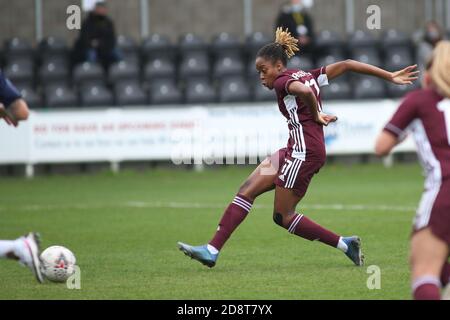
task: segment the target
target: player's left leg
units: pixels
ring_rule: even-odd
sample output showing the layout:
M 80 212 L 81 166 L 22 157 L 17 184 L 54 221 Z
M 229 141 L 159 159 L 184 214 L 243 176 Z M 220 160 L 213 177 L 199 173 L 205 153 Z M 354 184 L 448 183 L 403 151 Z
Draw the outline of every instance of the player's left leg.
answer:
M 440 278 L 442 267 L 447 259 L 449 254 L 449 248 L 447 243 L 433 234 L 430 227 L 423 229 L 414 234 L 411 240 L 411 251 L 410 262 L 412 270 L 412 288 L 414 299 L 419 300 L 441 300 L 440 288 L 441 286 Z
M 312 241 L 317 240 L 323 243 L 343 251 L 355 264 L 359 266 L 363 265 L 363 257 L 360 246 L 360 240 L 357 236 L 344 238 L 321 226 L 302 214 L 297 214 L 295 210 L 297 205 L 303 196 L 298 194 L 293 190 L 277 186 L 275 190 L 275 199 L 273 217 L 275 223 L 284 228 L 289 232 L 308 240 Z
M 17 260 L 22 264 L 28 267 L 32 271 L 36 278 L 39 282 L 43 282 L 43 277 L 41 273 L 40 264 L 40 260 L 39 256 L 40 252 L 39 245 L 39 236 L 35 233 L 32 232 L 28 234 L 15 240 L 0 240 L 0 258 L 7 258 Z

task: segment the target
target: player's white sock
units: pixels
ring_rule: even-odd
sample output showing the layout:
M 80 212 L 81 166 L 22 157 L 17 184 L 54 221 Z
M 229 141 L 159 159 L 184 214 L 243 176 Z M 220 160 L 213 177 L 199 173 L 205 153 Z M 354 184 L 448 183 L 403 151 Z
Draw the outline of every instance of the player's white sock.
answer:
M 23 241 L 19 239 L 15 240 L 0 240 L 0 258 L 8 258 L 8 254 L 12 253 L 17 256 L 19 256 L 18 253 L 21 250 Z
M 214 255 L 219 253 L 219 251 L 213 246 L 209 244 L 207 246 L 208 251 L 212 254 L 214 254 Z
M 347 252 L 348 248 L 347 244 L 344 242 L 342 237 L 340 237 L 339 240 L 337 247 L 339 249 L 345 253 Z

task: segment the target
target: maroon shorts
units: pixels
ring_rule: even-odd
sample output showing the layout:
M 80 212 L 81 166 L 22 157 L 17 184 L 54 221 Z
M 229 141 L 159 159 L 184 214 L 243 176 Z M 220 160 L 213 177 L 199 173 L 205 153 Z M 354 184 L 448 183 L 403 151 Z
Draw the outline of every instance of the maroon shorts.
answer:
M 414 233 L 422 229 L 429 227 L 433 233 L 435 235 L 449 245 L 450 245 L 450 179 L 447 179 L 438 184 L 425 190 L 422 196 L 414 221 Z
M 314 175 L 319 172 L 325 161 L 304 161 L 291 157 L 286 148 L 278 150 L 278 172 L 274 182 L 278 186 L 288 189 L 294 190 L 295 194 L 301 197 L 305 195 L 311 180 Z

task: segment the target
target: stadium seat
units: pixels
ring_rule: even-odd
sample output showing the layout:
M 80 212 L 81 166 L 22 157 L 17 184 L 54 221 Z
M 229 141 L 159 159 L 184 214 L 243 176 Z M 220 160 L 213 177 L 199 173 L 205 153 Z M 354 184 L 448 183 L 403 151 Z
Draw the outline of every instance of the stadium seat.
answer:
M 385 50 L 385 68 L 390 71 L 395 71 L 406 67 L 414 63 L 411 51 L 408 47 L 396 47 Z
M 110 66 L 108 74 L 108 79 L 109 83 L 113 84 L 117 81 L 119 80 L 130 79 L 135 79 L 139 78 L 139 71 L 138 66 L 136 63 L 132 63 L 127 61 L 119 61 Z
M 50 36 L 43 39 L 39 42 L 39 52 L 40 60 L 43 61 L 49 59 L 53 59 L 57 58 L 61 60 L 63 59 L 68 61 L 68 55 L 69 51 L 68 48 L 67 43 L 64 38 L 54 36 Z
M 159 79 L 151 83 L 150 90 L 150 103 L 155 105 L 170 104 L 179 104 L 183 102 L 183 100 L 181 92 L 173 80 L 169 79 Z
M 308 71 L 312 69 L 314 69 L 314 65 L 311 59 L 307 57 L 302 57 L 301 55 L 299 56 L 295 56 L 288 60 L 287 67 L 288 69 L 292 69 Z
M 9 78 L 13 83 L 19 83 L 17 82 L 26 83 L 24 82 L 31 83 L 34 81 L 34 70 L 33 61 L 25 57 L 22 56 L 18 57 L 14 57 L 14 59 L 10 58 L 8 63 L 3 70 L 5 76 Z
M 351 34 L 349 39 L 348 41 L 348 45 L 349 49 L 353 51 L 356 48 L 366 47 L 370 47 L 375 48 L 378 44 L 378 40 L 370 33 L 360 30 L 358 30 Z
M 262 85 L 259 79 L 255 79 L 252 84 L 252 92 L 253 100 L 258 102 L 267 101 L 275 102 L 276 100 L 276 95 L 274 90 L 270 90 Z
M 386 92 L 384 82 L 380 79 L 374 77 L 368 76 L 359 76 L 354 78 L 354 99 L 381 99 L 386 98 Z
M 345 60 L 344 57 L 340 56 L 332 55 L 328 55 L 322 57 L 317 60 L 316 67 L 320 67 L 327 66 L 327 65 L 335 63 L 339 61 Z
M 109 106 L 112 106 L 114 103 L 114 98 L 112 93 L 106 86 L 102 85 L 82 85 L 80 88 L 80 101 L 82 106 L 85 107 Z
M 49 108 L 79 107 L 78 97 L 75 91 L 71 88 L 64 84 L 52 84 L 44 88 L 45 106 Z
M 105 73 L 103 68 L 97 63 L 84 62 L 79 64 L 74 67 L 73 74 L 73 81 L 77 84 L 81 84 L 87 81 L 95 80 L 100 81 L 104 81 Z
M 139 53 L 138 46 L 136 42 L 133 37 L 123 35 L 119 35 L 117 38 L 117 46 L 121 53 L 124 61 L 131 63 L 138 64 L 139 62 Z
M 185 79 L 195 77 L 204 77 L 209 76 L 210 71 L 208 55 L 203 52 L 194 52 L 185 54 L 183 57 L 179 67 L 179 74 L 180 78 Z
M 420 88 L 420 82 L 418 81 L 414 81 L 412 85 L 399 85 L 392 83 L 388 83 L 387 86 L 387 90 L 389 97 L 394 98 L 400 98 L 406 95 L 407 93 Z
M 272 42 L 273 41 L 271 37 L 261 32 L 255 32 L 249 35 L 248 34 L 245 44 L 245 50 L 247 54 L 248 58 L 249 61 L 254 64 L 254 61 L 256 57 L 257 53 L 263 46 Z
M 250 89 L 248 84 L 243 77 L 226 77 L 228 78 L 223 78 L 221 82 L 219 87 L 218 94 L 219 102 L 241 102 L 250 101 L 251 99 Z
M 148 103 L 148 96 L 143 90 L 138 81 L 127 80 L 123 80 L 116 83 L 115 88 L 115 92 L 116 104 L 120 106 L 124 106 L 147 105 Z
M 175 78 L 176 74 L 175 64 L 170 59 L 162 58 L 156 58 L 147 62 L 145 66 L 143 77 L 145 81 L 150 81 L 154 79 L 163 78 Z
M 153 34 L 147 38 L 143 40 L 141 47 L 141 51 L 144 61 L 156 58 L 160 58 L 165 57 L 165 58 L 174 59 L 176 55 L 175 47 L 170 41 L 168 37 L 160 34 Z
M 354 48 L 352 52 L 352 59 L 363 63 L 370 64 L 380 67 L 382 67 L 382 63 L 378 49 L 371 47 L 363 47 L 361 48 Z
M 346 80 L 341 78 L 340 79 L 336 79 L 330 82 L 328 86 L 321 87 L 321 94 L 322 100 L 340 100 L 351 99 L 352 97 L 352 92 L 350 83 Z
M 30 60 L 34 60 L 34 52 L 32 47 L 30 43 L 26 39 L 18 37 L 14 37 L 4 42 L 3 52 L 4 50 L 4 57 L 8 63 L 11 59 L 17 59 L 21 58 Z
M 204 40 L 204 39 L 199 36 L 192 33 L 186 33 L 188 34 L 181 35 L 179 38 L 178 44 L 179 50 L 182 54 L 185 54 L 189 52 L 206 52 L 208 49 L 208 45 Z
M 381 43 L 381 47 L 385 50 L 389 48 L 400 47 L 410 47 L 411 45 L 411 39 L 404 33 L 394 29 L 390 29 L 388 30 L 382 34 L 380 41 Z
M 216 93 L 210 82 L 207 78 L 202 79 L 198 79 L 191 79 L 186 83 L 185 94 L 185 99 L 186 103 L 191 103 L 189 104 L 198 103 L 211 103 L 216 101 Z
M 215 62 L 213 69 L 213 77 L 214 79 L 218 78 L 219 79 L 225 76 L 236 75 L 242 75 L 244 71 L 244 65 L 241 56 L 235 54 L 231 54 L 227 55 L 223 54 Z
M 69 68 L 67 60 L 62 57 L 56 56 L 50 56 L 45 58 L 40 67 L 38 71 L 38 75 L 39 83 L 45 85 L 49 83 L 58 82 L 67 82 L 69 78 Z
M 26 85 L 16 84 L 16 86 L 22 96 L 22 97 L 27 103 L 30 109 L 35 109 L 44 107 L 43 106 L 41 97 L 30 85 Z
M 213 54 L 216 59 L 224 55 L 242 55 L 242 45 L 237 37 L 226 32 L 222 32 L 214 37 L 211 44 L 211 49 Z
M 316 51 L 320 53 L 321 56 L 328 55 L 334 55 L 345 56 L 345 44 L 341 37 L 338 33 L 328 30 L 323 30 L 317 34 L 315 42 L 316 47 Z

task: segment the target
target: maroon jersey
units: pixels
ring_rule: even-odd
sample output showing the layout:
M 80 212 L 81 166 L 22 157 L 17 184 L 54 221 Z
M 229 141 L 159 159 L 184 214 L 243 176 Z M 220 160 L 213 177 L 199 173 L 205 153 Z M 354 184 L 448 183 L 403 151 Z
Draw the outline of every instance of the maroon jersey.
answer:
M 445 99 L 432 89 L 425 89 L 415 91 L 407 95 L 389 123 L 383 129 L 398 137 L 402 136 L 407 130 L 411 131 L 417 146 L 417 152 L 426 175 L 426 188 L 429 188 L 450 178 L 450 99 Z
M 308 107 L 296 96 L 289 93 L 287 89 L 288 85 L 293 81 L 299 81 L 312 89 L 317 99 L 320 111 L 322 111 L 320 92 L 320 87 L 328 84 L 328 79 L 326 75 L 326 67 L 307 72 L 300 70 L 287 70 L 278 76 L 274 83 L 274 87 L 276 91 L 279 108 L 282 114 L 286 117 L 290 134 L 287 146 L 287 153 L 292 157 L 304 161 L 315 161 L 324 162 L 326 157 L 324 137 L 323 126 L 314 121 L 313 116 Z

